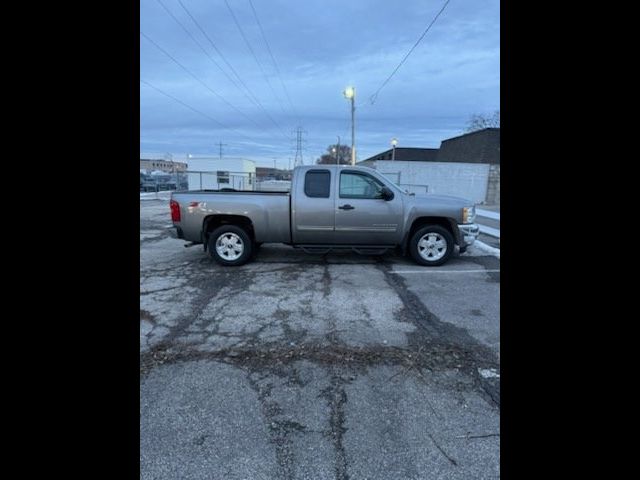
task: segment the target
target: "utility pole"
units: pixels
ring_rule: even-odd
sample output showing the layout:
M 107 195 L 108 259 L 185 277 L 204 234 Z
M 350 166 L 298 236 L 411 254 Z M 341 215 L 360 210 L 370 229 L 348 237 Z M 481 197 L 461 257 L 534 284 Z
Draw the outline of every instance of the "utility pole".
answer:
M 299 165 L 304 165 L 302 153 L 302 147 L 303 139 L 302 137 L 304 133 L 308 133 L 300 126 L 295 130 L 296 136 L 296 151 L 294 163 L 294 167 L 301 166 Z
M 223 146 L 227 146 L 229 144 L 224 144 L 221 142 L 218 143 L 219 147 L 219 156 L 221 161 L 222 159 L 222 148 Z

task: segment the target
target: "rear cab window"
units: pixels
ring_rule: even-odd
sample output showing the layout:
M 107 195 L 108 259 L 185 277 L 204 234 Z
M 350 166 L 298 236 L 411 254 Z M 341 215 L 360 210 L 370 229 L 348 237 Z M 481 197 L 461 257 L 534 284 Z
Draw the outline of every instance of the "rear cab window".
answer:
M 330 194 L 330 184 L 331 178 L 329 170 L 314 169 L 307 171 L 305 175 L 304 192 L 307 197 L 316 198 L 329 198 Z

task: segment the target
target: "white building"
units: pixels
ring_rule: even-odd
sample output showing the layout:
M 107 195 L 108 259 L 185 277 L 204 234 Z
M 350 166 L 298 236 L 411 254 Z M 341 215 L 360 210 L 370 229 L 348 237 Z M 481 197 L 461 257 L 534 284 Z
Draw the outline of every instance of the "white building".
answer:
M 487 195 L 487 190 L 490 164 L 437 162 L 376 160 L 367 165 L 375 169 L 406 190 L 418 194 L 441 194 L 462 197 L 478 203 L 484 202 Z
M 187 159 L 188 166 L 187 171 L 189 187 L 190 190 L 204 189 L 214 189 L 231 188 L 237 190 L 254 190 L 255 186 L 256 170 L 255 162 L 251 160 L 240 158 L 226 157 L 221 159 L 218 157 L 196 157 Z
M 417 194 L 440 194 L 462 197 L 481 204 L 500 205 L 500 128 L 486 128 L 481 130 L 465 134 L 441 141 L 440 148 L 394 148 L 371 157 L 357 164 L 374 168 L 404 189 Z

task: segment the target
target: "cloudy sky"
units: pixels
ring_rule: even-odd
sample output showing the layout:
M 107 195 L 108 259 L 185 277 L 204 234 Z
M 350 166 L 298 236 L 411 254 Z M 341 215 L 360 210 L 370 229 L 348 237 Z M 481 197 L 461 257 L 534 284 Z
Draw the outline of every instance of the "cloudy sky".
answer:
M 141 0 L 140 41 L 140 154 L 147 156 L 171 153 L 176 161 L 188 155 L 218 155 L 218 143 L 222 141 L 224 156 L 249 158 L 264 166 L 287 167 L 295 154 L 295 128 L 304 128 L 303 163 L 313 163 L 340 135 L 341 143 L 350 144 L 350 105 L 341 93 L 348 84 L 356 87 L 356 150 L 359 161 L 387 149 L 392 136 L 404 147 L 438 147 L 442 140 L 462 133 L 471 114 L 490 113 L 500 108 L 500 61 L 499 0 L 451 0 L 432 28 L 372 104 L 370 98 L 416 42 L 447 0 L 414 0 Z

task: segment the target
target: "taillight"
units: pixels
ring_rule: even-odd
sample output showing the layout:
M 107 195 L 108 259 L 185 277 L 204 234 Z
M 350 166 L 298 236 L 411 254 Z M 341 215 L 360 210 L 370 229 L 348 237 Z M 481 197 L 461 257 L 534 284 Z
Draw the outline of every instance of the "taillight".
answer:
M 181 220 L 180 207 L 178 202 L 172 199 L 170 202 L 171 218 L 172 222 L 180 222 Z

